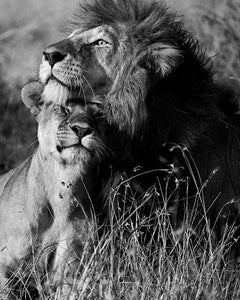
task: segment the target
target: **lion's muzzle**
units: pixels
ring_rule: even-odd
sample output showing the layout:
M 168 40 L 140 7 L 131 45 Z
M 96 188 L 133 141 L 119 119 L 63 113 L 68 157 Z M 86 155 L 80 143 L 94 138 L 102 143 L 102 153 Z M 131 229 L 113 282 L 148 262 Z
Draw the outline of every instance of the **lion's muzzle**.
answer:
M 53 67 L 56 63 L 60 62 L 66 57 L 69 52 L 70 48 L 69 41 L 65 40 L 64 40 L 57 43 L 53 44 L 48 47 L 43 51 L 43 55 L 46 61 L 48 61 L 49 65 L 53 68 Z
M 61 85 L 66 86 L 72 85 L 72 81 L 76 78 L 76 74 L 71 75 L 72 72 L 68 66 L 69 59 L 72 54 L 73 56 L 73 47 L 72 42 L 67 39 L 65 39 L 57 43 L 53 44 L 46 48 L 43 52 L 42 65 L 41 63 L 39 75 L 40 79 L 43 84 L 47 84 L 50 79 L 54 80 Z

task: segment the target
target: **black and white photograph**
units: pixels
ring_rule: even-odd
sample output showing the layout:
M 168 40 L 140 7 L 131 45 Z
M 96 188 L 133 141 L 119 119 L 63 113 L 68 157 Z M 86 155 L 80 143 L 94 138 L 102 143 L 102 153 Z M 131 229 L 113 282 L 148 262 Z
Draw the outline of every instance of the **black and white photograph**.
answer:
M 240 0 L 0 0 L 0 300 L 240 300 Z

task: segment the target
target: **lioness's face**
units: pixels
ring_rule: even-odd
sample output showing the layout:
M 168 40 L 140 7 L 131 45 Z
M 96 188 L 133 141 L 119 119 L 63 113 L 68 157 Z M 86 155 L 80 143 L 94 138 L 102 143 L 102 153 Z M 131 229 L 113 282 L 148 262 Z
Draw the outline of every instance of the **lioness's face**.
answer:
M 89 164 L 94 162 L 97 159 L 102 159 L 106 153 L 106 149 L 103 143 L 104 127 L 104 121 L 100 113 L 95 109 L 97 108 L 90 105 L 88 107 L 79 105 L 65 107 L 52 102 L 44 102 L 43 106 L 37 118 L 39 123 L 38 130 L 38 135 L 39 145 L 41 152 L 46 158 L 50 155 L 60 163 L 68 164 L 85 163 Z
M 119 61 L 123 61 L 125 55 L 124 51 L 119 52 L 119 38 L 116 31 L 108 25 L 104 25 L 86 31 L 76 30 L 67 38 L 57 43 L 52 45 L 45 49 L 40 69 L 40 80 L 47 88 L 47 93 L 45 90 L 45 98 L 49 94 L 53 97 L 54 92 L 58 103 L 60 98 L 68 97 L 71 93 L 71 98 L 75 97 L 84 99 L 87 102 L 96 98 L 103 97 L 110 91 L 114 78 L 119 70 Z M 59 88 L 59 94 L 55 91 Z

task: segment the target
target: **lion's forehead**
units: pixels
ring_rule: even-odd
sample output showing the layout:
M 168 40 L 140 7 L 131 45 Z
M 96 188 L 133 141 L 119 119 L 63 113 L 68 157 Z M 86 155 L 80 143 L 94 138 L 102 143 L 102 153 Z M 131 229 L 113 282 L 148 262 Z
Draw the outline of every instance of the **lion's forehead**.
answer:
M 99 38 L 112 40 L 113 38 L 113 36 L 117 35 L 116 29 L 109 25 L 101 25 L 84 31 L 81 29 L 80 28 L 73 31 L 68 37 L 68 39 L 74 40 L 77 39 L 77 40 L 81 39 L 84 44 L 88 44 L 93 42 L 97 40 Z

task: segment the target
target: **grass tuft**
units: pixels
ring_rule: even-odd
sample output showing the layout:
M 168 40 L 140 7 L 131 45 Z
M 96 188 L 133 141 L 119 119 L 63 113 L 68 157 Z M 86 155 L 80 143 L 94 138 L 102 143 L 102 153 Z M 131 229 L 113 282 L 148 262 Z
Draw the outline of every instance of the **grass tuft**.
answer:
M 133 202 L 133 207 L 129 207 L 122 211 L 120 218 L 116 222 L 116 211 L 111 212 L 112 217 L 107 228 L 99 239 L 96 224 L 92 224 L 88 238 L 78 263 L 72 267 L 72 271 L 62 279 L 62 284 L 55 290 L 50 285 L 46 284 L 48 275 L 40 270 L 37 264 L 38 258 L 34 257 L 29 264 L 22 265 L 12 276 L 9 281 L 14 291 L 15 299 L 38 299 L 42 300 L 51 299 L 131 299 L 135 300 L 144 299 L 207 299 L 239 299 L 240 295 L 239 268 L 228 260 L 225 260 L 234 232 L 234 228 L 228 228 L 220 242 L 216 242 L 213 234 L 209 227 L 208 219 L 204 218 L 201 231 L 195 231 L 193 221 L 196 210 L 188 214 L 181 229 L 176 230 L 171 226 L 170 217 L 164 205 L 154 212 L 152 216 L 144 217 L 141 214 L 142 205 L 137 205 Z M 142 238 L 146 231 L 154 218 L 154 229 L 147 241 Z M 129 185 L 125 181 L 125 188 L 129 189 Z

